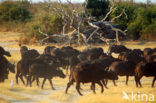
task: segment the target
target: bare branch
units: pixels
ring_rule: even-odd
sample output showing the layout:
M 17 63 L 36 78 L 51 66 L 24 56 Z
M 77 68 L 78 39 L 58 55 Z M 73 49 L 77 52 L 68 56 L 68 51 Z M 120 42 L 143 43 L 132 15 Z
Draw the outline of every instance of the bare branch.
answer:
M 118 33 L 120 32 L 116 31 L 116 43 L 121 43 L 119 41 L 119 37 Z
M 99 27 L 95 25 L 92 23 L 91 24 L 88 20 L 88 24 L 92 27 L 96 28 L 100 28 Z
M 120 15 L 117 16 L 113 18 L 110 22 L 114 22 L 115 20 L 119 18 L 124 14 L 125 14 L 127 20 L 127 14 L 125 12 L 125 7 L 120 14 Z
M 43 34 L 44 36 L 49 37 L 48 34 L 41 32 L 41 29 L 39 27 L 39 33 Z
M 127 20 L 128 18 L 128 17 L 124 9 L 123 13 L 125 14 L 126 18 Z
M 87 17 L 87 8 L 88 0 L 85 0 L 84 13 L 85 17 Z
M 73 31 L 67 34 L 69 37 L 73 35 L 76 31 L 76 29 L 73 30 Z
M 124 34 L 125 36 L 126 34 L 126 33 L 120 29 L 116 28 L 112 28 L 112 30 L 116 31 L 114 32 L 118 32 L 118 31 Z
M 101 40 L 107 44 L 108 45 L 109 45 L 117 40 L 115 39 L 110 39 L 102 37 L 100 37 L 100 41 Z
M 87 43 L 89 41 L 92 36 L 93 36 L 95 32 L 96 32 L 101 28 L 97 27 L 99 28 L 95 28 L 97 29 L 93 31 L 90 35 L 86 41 Z
M 112 12 L 113 11 L 117 9 L 113 7 L 115 6 L 113 5 L 110 9 L 110 10 L 106 15 L 101 21 L 105 21 Z
M 124 10 L 120 13 L 121 14 L 113 18 L 110 22 L 114 22 L 114 21 L 119 18 L 123 15 L 123 11 L 126 9 L 122 9 Z
M 67 25 L 67 24 L 66 22 L 63 26 L 63 29 L 62 34 L 65 34 L 65 28 Z
M 78 25 L 78 43 L 80 46 L 80 27 L 82 20 L 81 20 Z

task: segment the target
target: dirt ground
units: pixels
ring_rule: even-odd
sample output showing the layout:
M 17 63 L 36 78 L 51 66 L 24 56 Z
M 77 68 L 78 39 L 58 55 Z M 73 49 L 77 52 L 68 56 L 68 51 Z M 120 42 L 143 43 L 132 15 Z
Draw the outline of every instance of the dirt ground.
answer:
M 82 85 L 83 90 L 80 91 L 85 95 L 83 96 L 79 96 L 75 88 L 75 85 L 71 86 L 71 87 L 68 94 L 65 94 L 65 89 L 68 82 L 68 76 L 64 79 L 59 78 L 55 78 L 52 80 L 55 88 L 57 90 L 52 90 L 48 81 L 46 83 L 43 90 L 35 84 L 34 82 L 32 87 L 25 87 L 19 79 L 19 84 L 18 86 L 15 82 L 15 74 L 11 73 L 9 75 L 9 79 L 7 79 L 4 83 L 0 83 L 0 103 L 134 103 L 156 103 L 156 86 L 155 88 L 151 88 L 151 84 L 153 79 L 152 77 L 143 77 L 141 81 L 143 86 L 143 88 L 136 88 L 134 80 L 134 77 L 130 77 L 128 87 L 125 83 L 125 77 L 119 77 L 119 80 L 115 83 L 117 83 L 117 87 L 113 85 L 112 81 L 109 81 L 108 85 L 109 89 L 105 89 L 103 94 L 100 93 L 100 88 L 97 84 L 96 86 L 96 94 L 92 94 L 94 93 L 90 90 L 90 84 L 86 84 Z M 7 50 L 11 52 L 12 56 L 13 57 L 7 58 L 10 60 L 9 61 L 17 63 L 20 59 L 19 49 L 18 42 L 19 38 L 22 33 L 8 33 L 1 32 L 0 35 L 0 46 L 2 46 Z M 156 42 L 152 41 L 151 42 L 139 41 L 126 41 L 128 42 L 123 42 L 121 43 L 131 49 L 138 48 L 143 49 L 147 47 L 154 48 L 156 48 Z M 42 53 L 45 46 L 35 45 L 28 45 L 29 48 L 33 48 L 37 49 L 40 53 Z M 106 52 L 108 48 L 108 46 L 104 45 L 92 45 L 92 47 L 103 47 L 103 48 Z M 124 96 L 123 92 L 126 92 L 127 94 L 130 98 L 130 100 L 122 99 L 123 95 Z M 136 99 L 137 100 L 131 100 L 132 93 L 133 93 L 137 94 Z M 80 50 L 82 50 L 86 48 L 84 46 L 80 46 L 78 47 L 74 47 Z M 149 101 L 151 95 L 154 95 L 154 101 Z M 141 99 L 142 94 L 146 94 L 148 98 L 144 97 L 143 100 Z M 11 85 L 11 80 L 13 80 L 13 87 L 9 86 Z M 42 82 L 42 79 L 40 79 L 40 86 Z

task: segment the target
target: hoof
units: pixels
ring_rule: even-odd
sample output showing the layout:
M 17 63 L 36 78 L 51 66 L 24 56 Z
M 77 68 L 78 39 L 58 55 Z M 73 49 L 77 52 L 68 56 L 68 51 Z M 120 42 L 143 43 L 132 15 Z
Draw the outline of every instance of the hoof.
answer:
M 54 88 L 52 88 L 52 90 L 57 90 Z

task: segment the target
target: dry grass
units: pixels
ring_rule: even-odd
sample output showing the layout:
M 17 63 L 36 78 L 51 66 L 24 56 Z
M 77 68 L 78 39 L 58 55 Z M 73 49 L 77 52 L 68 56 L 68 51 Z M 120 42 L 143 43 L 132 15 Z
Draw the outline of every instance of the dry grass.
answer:
M 11 103 L 6 100 L 1 98 L 0 98 L 0 103 Z
M 131 76 L 129 83 L 129 84 L 127 87 L 125 84 L 125 77 L 120 77 L 120 78 L 117 82 L 118 87 L 115 87 L 111 81 L 110 81 L 108 85 L 109 89 L 105 89 L 103 94 L 100 93 L 101 88 L 97 85 L 96 86 L 96 94 L 92 94 L 94 93 L 90 90 L 90 84 L 81 85 L 81 87 L 84 89 L 80 91 L 85 95 L 83 96 L 79 96 L 75 88 L 75 85 L 71 86 L 68 93 L 70 94 L 65 94 L 64 91 L 65 90 L 54 93 L 53 93 L 49 96 L 54 100 L 56 100 L 65 103 L 115 103 L 130 103 L 133 101 L 122 100 L 123 93 L 121 92 L 125 91 L 130 97 L 131 92 L 137 93 L 140 92 L 140 93 L 149 95 L 150 94 L 156 95 L 156 90 L 155 88 L 151 88 L 151 83 L 153 78 L 145 78 L 145 76 L 142 80 L 143 88 L 136 88 L 134 80 Z M 143 100 L 145 101 L 139 101 L 134 103 L 144 103 L 147 101 Z M 66 85 L 66 84 L 67 83 L 63 84 Z
M 142 80 L 143 88 L 136 88 L 134 80 L 134 78 L 130 77 L 129 84 L 127 87 L 125 84 L 125 77 L 120 77 L 118 81 L 117 82 L 118 87 L 115 87 L 111 81 L 110 81 L 108 85 L 109 89 L 105 89 L 104 93 L 102 95 L 100 92 L 100 88 L 97 84 L 96 87 L 96 94 L 93 94 L 91 90 L 90 89 L 90 84 L 84 84 L 86 85 L 81 84 L 82 89 L 81 91 L 84 95 L 83 97 L 79 96 L 75 88 L 75 85 L 71 86 L 71 87 L 68 92 L 70 94 L 65 94 L 64 92 L 69 79 L 67 77 L 64 79 L 58 78 L 54 78 L 53 80 L 53 84 L 56 89 L 55 91 L 52 90 L 48 81 L 45 84 L 44 90 L 41 90 L 40 87 L 37 87 L 35 82 L 33 83 L 33 87 L 25 87 L 19 79 L 19 85 L 15 84 L 15 78 L 15 74 L 10 73 L 9 75 L 9 79 L 7 79 L 4 83 L 0 83 L 0 94 L 4 94 L 12 97 L 16 99 L 17 100 L 26 100 L 31 99 L 29 96 L 29 98 L 23 95 L 20 95 L 20 93 L 26 94 L 31 96 L 32 95 L 41 96 L 49 98 L 48 100 L 40 98 L 39 102 L 36 103 L 52 103 L 52 101 L 57 101 L 57 103 L 115 103 L 131 103 L 131 101 L 126 101 L 121 99 L 123 95 L 122 92 L 124 91 L 128 93 L 130 96 L 131 90 L 135 93 L 139 92 L 141 93 L 154 94 L 156 97 L 156 86 L 155 88 L 151 88 L 151 86 L 152 78 L 142 78 Z M 128 41 L 126 42 L 122 42 L 122 44 L 127 46 L 129 48 L 133 48 L 131 49 L 138 48 L 143 49 L 147 47 L 154 48 L 156 47 L 156 42 L 132 41 Z M 5 47 L 14 49 L 15 48 L 19 48 L 17 41 L 19 37 L 19 35 L 11 35 L 6 33 L 0 33 L 1 38 L 0 39 L 1 42 L 7 42 L 5 43 L 15 42 L 14 44 L 6 45 L 2 46 Z M 19 49 L 14 52 L 11 51 L 12 57 L 8 58 L 10 62 L 15 62 L 19 61 L 21 57 L 20 56 Z M 41 54 L 45 46 L 35 45 L 28 45 L 29 48 L 33 49 L 42 50 Z M 91 47 L 102 47 L 106 52 L 108 48 L 108 46 L 104 45 L 91 45 Z M 75 46 L 74 48 L 81 50 L 85 49 L 87 47 L 83 46 Z M 10 88 L 11 79 L 13 79 L 14 81 L 14 86 Z M 9 103 L 8 101 L 1 99 L 0 98 L 0 103 Z M 148 103 L 144 101 L 140 102 L 134 102 L 137 103 Z M 40 79 L 40 84 L 42 83 L 42 79 Z M 48 92 L 49 93 L 45 94 L 44 94 L 47 90 Z M 7 39 L 6 36 L 10 36 Z M 156 103 L 154 102 L 149 102 L 152 103 Z M 56 47 L 60 47 L 62 46 L 58 46 Z M 115 57 L 118 55 L 114 55 Z

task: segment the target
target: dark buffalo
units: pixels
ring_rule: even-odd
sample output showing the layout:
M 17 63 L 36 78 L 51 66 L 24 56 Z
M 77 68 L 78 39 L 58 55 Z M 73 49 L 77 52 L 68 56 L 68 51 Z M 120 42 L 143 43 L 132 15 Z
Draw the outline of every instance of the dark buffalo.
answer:
M 22 81 L 24 85 L 25 83 L 23 79 L 23 75 L 27 80 L 27 76 L 29 72 L 29 65 L 31 64 L 32 60 L 41 55 L 39 53 L 37 50 L 33 49 L 30 50 L 28 50 L 20 53 L 24 53 L 20 55 L 22 55 L 22 59 L 18 61 L 17 66 L 16 81 L 17 85 L 18 83 L 18 76 Z
M 69 82 L 68 81 L 67 87 L 65 92 L 67 93 L 68 90 L 71 85 L 75 82 L 76 82 L 76 89 L 79 94 L 82 95 L 80 91 L 80 83 L 90 83 L 91 81 L 93 90 L 94 94 L 95 92 L 95 83 L 96 83 L 101 86 L 101 92 L 103 92 L 103 86 L 101 82 L 99 81 L 102 80 L 105 78 L 113 79 L 117 80 L 118 78 L 116 74 L 114 72 L 106 70 L 103 69 L 101 63 L 80 63 L 79 65 L 75 66 L 76 67 L 72 69 L 71 72 L 71 77 L 72 77 Z
M 156 62 L 156 53 L 155 53 L 151 55 L 146 55 L 146 57 L 145 57 L 147 62 Z
M 146 57 L 148 55 L 153 55 L 151 54 L 156 53 L 156 48 L 153 49 L 149 48 L 145 48 L 144 51 L 144 57 Z
M 0 55 L 4 56 L 3 55 L 10 57 L 11 57 L 11 56 L 10 52 L 4 50 L 4 48 L 0 46 Z
M 51 79 L 54 77 L 59 76 L 57 77 L 65 78 L 65 76 L 63 72 L 58 68 L 59 64 L 59 62 L 58 62 L 56 57 L 49 56 L 48 63 L 44 61 L 43 56 L 42 58 L 38 58 L 32 61 L 32 62 L 29 68 L 29 75 L 27 85 L 29 81 L 31 87 L 31 79 L 33 75 L 35 80 L 36 77 L 38 83 L 38 78 L 44 78 L 41 88 L 43 89 L 44 84 L 46 80 L 47 79 L 48 79 L 51 85 L 52 89 L 54 89 Z
M 116 61 L 120 61 L 121 60 L 111 57 L 113 56 L 107 56 L 109 57 L 105 57 L 102 59 L 96 60 L 91 62 L 93 63 L 98 62 L 96 63 L 101 63 L 104 70 L 105 69 L 109 68 L 109 67 L 112 63 Z M 104 80 L 102 80 L 103 85 L 107 88 L 108 88 L 107 85 L 108 80 L 106 79 Z M 113 82 L 115 86 L 117 86 L 114 80 Z
M 140 49 L 134 49 L 130 52 L 132 52 L 137 55 L 139 56 L 143 56 L 144 54 L 142 50 Z
M 15 66 L 8 61 L 5 56 L 11 57 L 11 56 L 10 52 L 6 51 L 5 51 L 3 47 L 0 47 L 0 82 L 4 82 L 5 79 L 8 79 L 9 70 L 10 71 L 14 73 L 15 71 Z
M 64 68 L 66 69 L 66 76 L 68 74 L 68 70 L 70 67 L 69 68 L 70 64 L 70 60 L 74 57 L 72 56 L 77 57 L 75 56 L 79 55 L 80 51 L 69 46 L 65 47 L 62 47 L 61 50 L 64 54 L 64 58 L 65 62 Z
M 123 52 L 119 54 L 118 59 L 125 61 L 130 61 L 136 63 L 136 64 L 142 61 L 146 61 L 144 57 L 140 56 L 137 54 L 133 52 Z
M 113 53 L 118 53 L 118 54 L 122 52 L 127 52 L 132 51 L 123 45 L 111 45 L 108 50 L 108 54 L 111 55 Z
M 115 61 L 117 62 L 113 62 L 110 66 L 109 69 L 110 69 L 115 72 L 116 72 L 117 75 L 122 76 L 126 76 L 126 86 L 128 84 L 128 80 L 129 76 L 135 76 L 135 71 L 134 73 L 135 67 L 136 64 L 134 62 L 126 61 Z
M 0 61 L 1 59 L 0 64 L 0 82 L 4 82 L 5 79 L 9 79 L 8 78 L 9 71 L 13 73 L 15 73 L 15 65 L 10 63 L 4 56 L 0 55 Z
M 19 44 L 21 56 L 22 59 L 23 54 L 28 51 L 28 48 L 25 46 L 21 46 L 23 45 Z
M 90 48 L 92 49 L 87 49 L 83 51 L 78 55 L 78 59 L 82 62 L 83 61 L 89 60 L 93 60 L 97 59 L 102 55 L 104 55 L 104 52 L 102 48 Z
M 153 76 L 151 77 L 154 77 L 152 84 L 152 87 L 154 87 L 154 83 L 156 79 L 156 62 L 144 63 L 146 62 L 142 62 L 138 63 L 135 70 L 135 76 L 136 74 L 135 78 L 137 88 L 139 83 L 140 87 L 142 87 L 142 86 L 140 81 L 143 76 L 149 77 Z
M 55 48 L 57 47 L 54 46 L 47 46 L 46 48 L 45 46 L 44 53 L 42 54 L 46 54 L 51 55 L 51 51 Z

